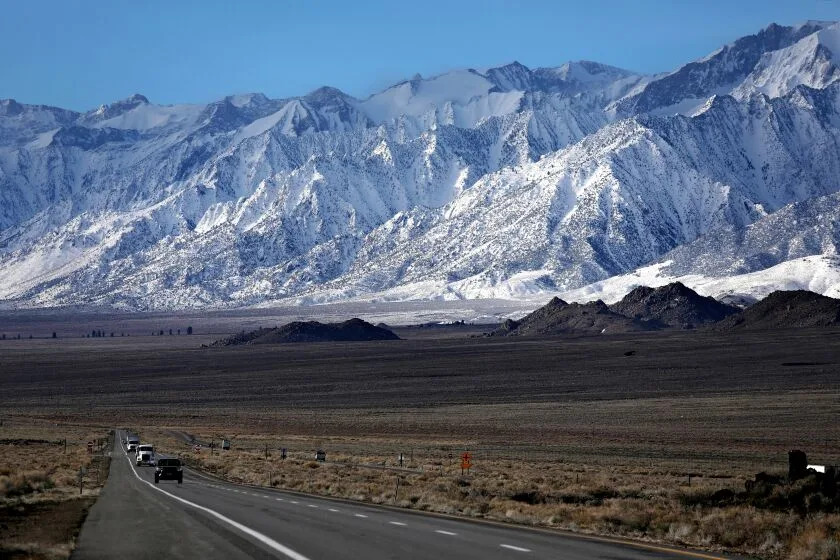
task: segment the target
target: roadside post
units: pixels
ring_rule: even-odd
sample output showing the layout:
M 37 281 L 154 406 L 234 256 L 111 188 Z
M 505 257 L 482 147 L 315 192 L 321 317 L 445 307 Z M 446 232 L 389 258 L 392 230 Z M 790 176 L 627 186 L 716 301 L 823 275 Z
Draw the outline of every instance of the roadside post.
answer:
M 283 447 L 281 450 L 281 460 L 285 460 L 287 457 L 287 448 Z
M 398 457 L 399 466 L 402 467 L 403 467 L 404 463 L 404 454 L 402 453 L 400 453 Z
M 83 491 L 83 481 L 85 473 L 86 472 L 83 466 L 80 466 L 79 473 L 78 472 L 79 486 L 79 494 L 82 495 Z

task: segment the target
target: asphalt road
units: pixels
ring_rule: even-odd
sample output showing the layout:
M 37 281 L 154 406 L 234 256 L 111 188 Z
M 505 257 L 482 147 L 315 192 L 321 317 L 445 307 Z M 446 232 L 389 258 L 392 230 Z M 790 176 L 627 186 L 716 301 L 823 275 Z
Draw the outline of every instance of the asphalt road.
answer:
M 183 485 L 166 480 L 155 486 L 152 467 L 135 467 L 120 445 L 121 434 L 117 433 L 109 480 L 83 526 L 72 559 L 81 560 L 112 558 L 174 558 L 231 559 L 242 558 L 343 559 L 429 558 L 442 559 L 534 559 L 593 560 L 684 558 L 714 559 L 718 556 L 642 544 L 635 544 L 420 514 L 413 512 L 331 500 L 272 490 L 223 483 L 186 470 Z

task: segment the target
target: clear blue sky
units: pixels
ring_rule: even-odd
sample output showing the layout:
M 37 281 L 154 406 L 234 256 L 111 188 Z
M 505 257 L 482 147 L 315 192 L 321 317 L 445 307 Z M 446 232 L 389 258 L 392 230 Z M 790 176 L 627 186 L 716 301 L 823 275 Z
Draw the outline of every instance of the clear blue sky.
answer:
M 80 0 L 0 0 L 0 98 L 11 97 L 26 103 L 41 103 L 84 110 L 140 92 L 156 103 L 207 102 L 232 93 L 260 91 L 272 97 L 300 95 L 322 85 L 332 85 L 360 98 L 416 73 L 431 75 L 455 68 L 492 66 L 516 60 L 530 67 L 555 66 L 569 60 L 589 59 L 647 73 L 665 71 L 701 56 L 742 35 L 754 33 L 770 23 L 791 24 L 809 19 L 840 20 L 840 0 L 578 0 L 486 1 L 432 0 L 413 1 L 179 0 L 84 1 Z

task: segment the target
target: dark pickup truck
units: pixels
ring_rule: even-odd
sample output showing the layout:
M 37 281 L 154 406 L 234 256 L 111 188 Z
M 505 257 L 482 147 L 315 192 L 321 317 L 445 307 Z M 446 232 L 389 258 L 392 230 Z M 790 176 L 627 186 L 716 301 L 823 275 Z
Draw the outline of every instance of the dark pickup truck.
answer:
M 173 458 L 160 458 L 157 462 L 154 478 L 156 484 L 161 480 L 177 480 L 178 484 L 183 483 L 183 473 L 181 459 Z

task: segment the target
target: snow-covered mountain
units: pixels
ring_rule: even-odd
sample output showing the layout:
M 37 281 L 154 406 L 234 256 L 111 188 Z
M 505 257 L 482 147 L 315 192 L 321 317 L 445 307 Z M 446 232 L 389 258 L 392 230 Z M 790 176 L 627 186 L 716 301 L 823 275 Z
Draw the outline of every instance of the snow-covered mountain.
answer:
M 300 98 L 272 100 L 261 94 L 233 95 L 207 105 L 158 106 L 139 94 L 85 113 L 0 100 L 0 299 L 14 305 L 97 304 L 132 309 L 163 309 L 261 305 L 284 299 L 312 302 L 357 298 L 442 298 L 507 297 L 573 290 L 656 263 L 664 278 L 689 276 L 700 270 L 717 278 L 747 274 L 807 256 L 834 254 L 838 239 L 829 210 L 840 187 L 840 23 L 811 22 L 791 27 L 772 25 L 668 74 L 648 77 L 586 60 L 538 70 L 516 63 L 486 70 L 461 70 L 429 78 L 418 76 L 361 100 L 326 86 Z M 716 250 L 728 255 L 710 267 Z

